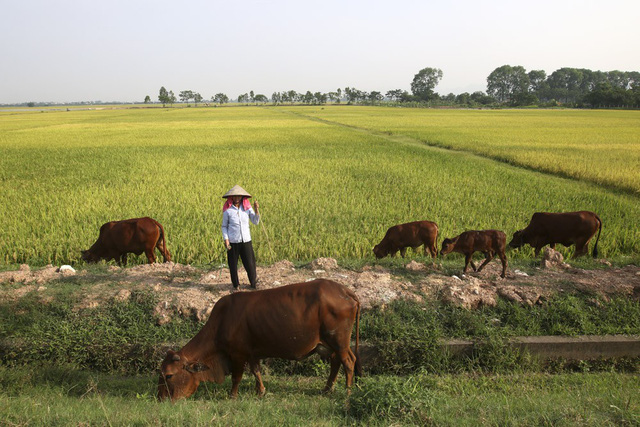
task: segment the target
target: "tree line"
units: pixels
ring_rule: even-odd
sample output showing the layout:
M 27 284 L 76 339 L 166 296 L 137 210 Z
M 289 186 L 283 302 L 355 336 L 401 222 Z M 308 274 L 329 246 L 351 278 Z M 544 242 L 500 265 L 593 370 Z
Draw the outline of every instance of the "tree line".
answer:
M 488 106 L 555 106 L 560 105 L 574 107 L 609 108 L 640 108 L 640 72 L 609 71 L 605 72 L 574 68 L 560 68 L 549 75 L 543 70 L 532 70 L 527 72 L 523 66 L 504 65 L 493 70 L 487 78 L 487 90 L 468 93 L 440 95 L 435 90 L 444 75 L 441 69 L 428 67 L 420 70 L 411 81 L 410 90 L 396 89 L 389 90 L 384 93 L 379 91 L 363 91 L 353 87 L 340 88 L 327 93 L 319 92 L 287 90 L 273 93 L 270 98 L 263 94 L 257 94 L 252 91 L 238 95 L 236 102 L 246 104 L 296 104 L 321 105 L 329 102 L 336 104 L 344 103 L 351 104 L 374 105 L 389 103 L 411 106 L 456 106 L 465 107 Z M 203 97 L 197 92 L 187 90 L 179 92 L 179 100 L 185 104 L 192 100 L 196 106 L 203 101 Z M 174 103 L 178 100 L 173 92 L 161 87 L 157 100 L 165 106 Z M 218 93 L 210 98 L 210 102 L 216 104 L 225 104 L 231 101 L 225 93 Z M 147 96 L 144 103 L 151 102 L 151 98 Z

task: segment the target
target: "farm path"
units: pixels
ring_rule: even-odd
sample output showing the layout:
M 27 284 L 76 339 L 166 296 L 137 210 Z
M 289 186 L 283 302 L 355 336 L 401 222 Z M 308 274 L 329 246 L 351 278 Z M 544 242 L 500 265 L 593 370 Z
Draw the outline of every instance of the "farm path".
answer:
M 634 198 L 640 199 L 640 194 L 634 190 L 587 179 L 579 179 L 572 175 L 558 170 L 554 171 L 535 168 L 523 163 L 516 162 L 512 159 L 499 156 L 484 155 L 464 149 L 448 148 L 443 147 L 436 143 L 427 141 L 396 133 L 379 131 L 368 128 L 356 126 L 336 121 L 324 119 L 295 111 L 280 111 L 284 114 L 288 114 L 303 118 L 328 125 L 343 127 L 357 132 L 379 137 L 394 143 L 418 147 L 436 152 L 446 153 L 464 156 L 490 162 L 494 162 L 506 165 L 512 167 L 572 181 L 586 183 L 596 188 L 606 189 L 610 191 L 621 192 Z
M 620 268 L 609 267 L 603 259 L 603 268 L 588 270 L 572 267 L 564 262 L 552 263 L 543 261 L 542 266 L 529 268 L 526 272 L 510 268 L 505 279 L 499 277 L 501 267 L 499 263 L 492 262 L 480 273 L 461 274 L 411 260 L 402 267 L 392 269 L 377 265 L 366 265 L 358 270 L 342 268 L 333 258 L 318 258 L 307 265 L 297 267 L 286 259 L 269 266 L 258 266 L 259 289 L 265 289 L 322 278 L 334 280 L 352 289 L 359 297 L 363 307 L 383 306 L 398 298 L 419 301 L 439 300 L 454 305 L 472 309 L 484 306 L 493 306 L 502 298 L 524 305 L 541 304 L 552 295 L 564 292 L 580 292 L 599 298 L 624 297 L 640 302 L 640 267 L 630 265 Z M 57 286 L 73 285 L 77 309 L 97 307 L 110 301 L 128 301 L 137 292 L 153 292 L 157 297 L 155 316 L 159 324 L 167 323 L 175 316 L 195 317 L 203 321 L 207 319 L 215 302 L 232 291 L 229 270 L 225 268 L 211 269 L 201 268 L 169 262 L 123 268 L 111 265 L 79 271 L 51 266 L 33 270 L 25 264 L 19 270 L 0 272 L 0 302 L 17 301 L 28 295 L 35 296 L 45 303 L 55 297 Z M 249 291 L 246 283 L 246 274 L 240 270 L 241 291 Z

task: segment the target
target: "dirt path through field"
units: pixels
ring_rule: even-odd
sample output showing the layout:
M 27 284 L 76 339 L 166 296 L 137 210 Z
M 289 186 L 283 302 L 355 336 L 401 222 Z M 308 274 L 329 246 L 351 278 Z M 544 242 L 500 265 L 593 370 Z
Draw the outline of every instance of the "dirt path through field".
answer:
M 383 306 L 396 299 L 437 300 L 472 309 L 485 305 L 492 306 L 501 298 L 527 305 L 541 304 L 552 295 L 561 292 L 580 292 L 606 299 L 617 295 L 640 301 L 640 268 L 634 265 L 618 268 L 603 265 L 602 269 L 586 270 L 572 267 L 562 262 L 532 269 L 528 273 L 515 269 L 509 270 L 506 279 L 499 278 L 500 264 L 493 262 L 481 273 L 461 274 L 446 274 L 441 269 L 413 261 L 408 262 L 403 269 L 391 270 L 378 266 L 366 266 L 359 270 L 343 269 L 331 258 L 319 258 L 306 266 L 297 268 L 291 262 L 284 260 L 270 266 L 258 267 L 259 290 L 321 278 L 330 279 L 342 283 L 356 292 L 364 307 Z M 50 298 L 48 290 L 66 282 L 77 284 L 81 298 L 76 308 L 95 307 L 114 299 L 124 301 L 129 299 L 134 291 L 150 290 L 156 293 L 160 301 L 156 307 L 158 323 L 168 322 L 175 315 L 192 316 L 204 321 L 218 299 L 232 292 L 228 268 L 205 269 L 174 263 L 163 263 L 124 268 L 109 266 L 99 272 L 47 266 L 36 270 L 24 265 L 18 270 L 0 273 L 0 301 L 14 301 L 34 292 L 45 302 Z M 241 268 L 240 275 L 242 292 L 250 292 L 246 275 Z

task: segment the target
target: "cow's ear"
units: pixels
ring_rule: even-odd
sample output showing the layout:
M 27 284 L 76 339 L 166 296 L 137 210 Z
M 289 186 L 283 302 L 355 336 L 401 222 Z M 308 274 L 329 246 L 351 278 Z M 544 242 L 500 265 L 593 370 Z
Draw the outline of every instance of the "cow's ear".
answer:
M 185 365 L 185 369 L 189 372 L 193 373 L 202 372 L 209 369 L 209 366 L 206 365 L 200 362 L 197 362 Z
M 210 381 L 212 381 L 219 384 L 224 382 L 225 376 L 227 374 L 230 372 L 230 364 L 228 358 L 222 354 L 218 353 L 214 356 L 212 364 L 213 368 L 209 373 Z
M 172 350 L 168 350 L 167 355 L 168 359 L 175 362 L 176 361 L 180 361 L 180 355 L 176 352 Z

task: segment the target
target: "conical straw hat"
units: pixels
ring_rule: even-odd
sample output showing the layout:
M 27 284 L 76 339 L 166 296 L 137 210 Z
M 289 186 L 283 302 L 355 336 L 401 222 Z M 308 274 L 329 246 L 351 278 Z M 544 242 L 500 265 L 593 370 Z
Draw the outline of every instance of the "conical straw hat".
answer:
M 222 198 L 227 198 L 233 196 L 237 196 L 252 197 L 248 192 L 238 185 L 235 185 L 235 186 L 222 196 Z

